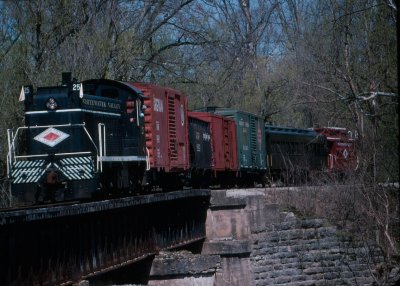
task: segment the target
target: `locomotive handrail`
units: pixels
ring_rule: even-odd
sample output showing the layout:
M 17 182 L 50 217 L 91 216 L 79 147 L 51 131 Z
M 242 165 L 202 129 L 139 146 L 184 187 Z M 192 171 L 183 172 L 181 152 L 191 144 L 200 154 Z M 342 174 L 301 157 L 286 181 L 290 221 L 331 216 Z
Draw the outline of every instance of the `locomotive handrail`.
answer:
M 23 129 L 38 129 L 42 128 L 59 127 L 63 127 L 80 126 L 85 127 L 85 123 L 80 124 L 76 124 L 68 123 L 68 124 L 50 125 L 44 125 L 26 126 L 19 127 L 17 128 L 17 132 L 18 134 L 18 130 Z
M 14 147 L 13 149 L 14 141 L 12 140 L 14 137 L 14 135 L 12 130 L 11 129 L 7 129 L 8 145 L 8 149 L 7 160 L 7 177 L 10 178 L 11 169 L 11 165 L 13 158 L 13 152 L 15 157 L 15 152 Z M 14 150 L 14 152 L 12 151 Z
M 146 146 L 146 171 L 149 171 L 151 167 L 150 162 L 150 152 L 148 148 Z
M 89 151 L 86 151 L 82 152 L 78 152 L 60 153 L 50 154 L 44 153 L 46 154 L 33 155 L 15 156 L 16 159 L 23 158 L 36 158 L 45 157 L 50 155 L 59 156 L 64 156 L 77 155 L 81 155 L 90 154 L 93 152 Z
M 100 171 L 99 170 L 98 166 L 99 150 L 96 145 L 94 141 L 91 136 L 87 130 L 85 126 L 85 122 L 81 125 L 83 125 L 83 128 L 85 132 L 90 140 L 96 151 L 97 158 L 96 167 L 96 172 Z
M 97 164 L 97 168 L 102 172 L 103 166 L 101 158 L 105 156 L 106 154 L 106 140 L 105 136 L 106 132 L 105 130 L 105 126 L 103 123 L 99 123 L 98 126 L 98 132 L 99 148 Z

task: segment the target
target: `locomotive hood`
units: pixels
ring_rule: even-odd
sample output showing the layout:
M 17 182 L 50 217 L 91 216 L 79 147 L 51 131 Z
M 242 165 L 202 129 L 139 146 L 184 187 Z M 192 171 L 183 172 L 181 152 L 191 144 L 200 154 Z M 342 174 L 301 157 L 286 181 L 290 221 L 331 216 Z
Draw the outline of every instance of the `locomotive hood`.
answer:
M 111 80 L 107 79 L 92 79 L 88 80 L 82 81 L 84 93 L 86 94 L 99 95 L 103 96 L 110 97 L 121 100 L 127 100 L 123 94 L 118 94 L 114 93 L 111 89 L 104 90 L 94 89 L 94 87 L 102 86 L 102 85 L 110 87 L 114 87 L 118 89 L 126 90 L 128 94 L 132 94 L 132 92 L 141 98 L 145 98 L 143 92 L 139 89 L 132 85 L 127 82 Z

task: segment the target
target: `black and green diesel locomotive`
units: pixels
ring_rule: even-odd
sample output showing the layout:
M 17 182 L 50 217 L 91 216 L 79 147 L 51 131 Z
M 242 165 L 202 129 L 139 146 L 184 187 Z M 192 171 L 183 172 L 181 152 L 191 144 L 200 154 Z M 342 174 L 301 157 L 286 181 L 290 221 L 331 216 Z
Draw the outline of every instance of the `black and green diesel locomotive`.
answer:
M 23 87 L 20 97 L 25 106 L 25 126 L 19 128 L 14 132 L 9 130 L 8 174 L 12 181 L 12 188 L 14 199 L 24 202 L 59 201 L 81 199 L 95 197 L 98 190 L 116 187 L 133 190 L 142 176 L 147 164 L 144 138 L 143 95 L 141 91 L 126 83 L 102 79 L 79 83 L 71 78 L 70 73 L 64 73 L 61 86 L 40 88 L 34 93 L 32 87 Z

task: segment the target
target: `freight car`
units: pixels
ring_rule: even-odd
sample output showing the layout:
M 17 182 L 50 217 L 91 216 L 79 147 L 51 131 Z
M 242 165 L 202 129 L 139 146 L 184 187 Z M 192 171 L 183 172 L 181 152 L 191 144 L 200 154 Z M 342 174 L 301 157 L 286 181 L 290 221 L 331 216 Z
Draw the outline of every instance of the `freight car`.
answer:
M 153 84 L 139 83 L 129 83 L 127 84 L 142 91 L 144 98 L 144 118 L 145 132 L 146 148 L 148 152 L 149 166 L 143 184 L 149 187 L 157 185 L 165 190 L 170 189 L 176 189 L 189 184 L 188 173 L 190 169 L 189 152 L 188 124 L 187 97 L 181 92 L 177 90 L 158 86 Z
M 237 152 L 236 131 L 235 121 L 233 119 L 207 112 L 189 112 L 191 148 L 192 176 L 192 184 L 199 186 L 219 185 L 225 187 L 229 187 L 235 184 L 239 169 Z M 200 161 L 205 163 L 201 165 Z
M 265 136 L 264 123 L 261 117 L 255 115 L 250 113 L 228 108 L 214 107 L 207 107 L 197 110 L 197 111 L 215 114 L 233 119 L 236 127 L 236 156 L 238 161 L 238 165 L 236 175 L 236 183 L 239 187 L 246 186 L 252 186 L 256 183 L 264 184 L 264 179 L 267 169 L 266 155 Z M 218 136 L 216 140 L 221 140 Z
M 326 137 L 312 130 L 306 129 L 294 128 L 278 126 L 265 125 L 266 145 L 268 164 L 269 165 L 267 178 L 269 182 L 282 181 L 285 185 L 294 184 L 300 184 L 306 182 L 310 176 L 317 172 L 321 172 L 325 167 L 326 158 L 328 153 Z

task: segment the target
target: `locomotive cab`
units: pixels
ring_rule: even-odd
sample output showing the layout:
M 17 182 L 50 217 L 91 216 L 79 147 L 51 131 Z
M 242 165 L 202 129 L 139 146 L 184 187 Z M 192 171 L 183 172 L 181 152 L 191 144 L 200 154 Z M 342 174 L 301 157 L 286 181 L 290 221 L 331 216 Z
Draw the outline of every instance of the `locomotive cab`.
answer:
M 103 79 L 96 79 L 84 81 L 83 86 L 84 94 L 82 100 L 82 107 L 89 112 L 85 112 L 85 119 L 87 123 L 88 129 L 91 134 L 98 134 L 94 137 L 98 140 L 99 156 L 99 165 L 101 170 L 100 183 L 105 192 L 136 192 L 140 191 L 144 171 L 149 168 L 148 154 L 145 145 L 144 111 L 146 107 L 144 104 L 144 97 L 142 92 L 134 87 L 123 82 Z

